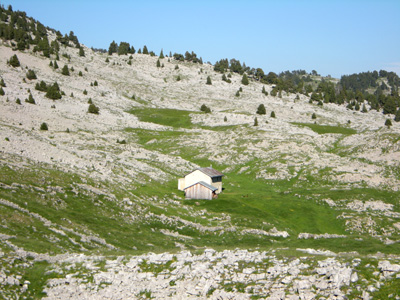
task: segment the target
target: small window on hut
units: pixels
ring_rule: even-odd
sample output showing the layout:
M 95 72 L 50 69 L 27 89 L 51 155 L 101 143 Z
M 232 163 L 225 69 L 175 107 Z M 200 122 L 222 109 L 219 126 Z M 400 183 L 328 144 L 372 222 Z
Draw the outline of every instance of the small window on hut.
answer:
M 212 178 L 212 182 L 221 182 L 222 180 L 222 176 L 217 176 Z

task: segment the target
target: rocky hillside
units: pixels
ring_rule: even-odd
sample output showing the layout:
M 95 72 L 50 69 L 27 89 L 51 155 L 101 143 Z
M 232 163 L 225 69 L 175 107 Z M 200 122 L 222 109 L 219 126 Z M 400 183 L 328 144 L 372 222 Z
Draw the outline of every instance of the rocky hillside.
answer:
M 3 93 L 0 97 L 0 298 L 96 298 L 217 299 L 301 299 L 388 298 L 399 299 L 400 258 L 399 254 L 400 228 L 400 125 L 385 126 L 386 119 L 394 117 L 375 110 L 355 111 L 333 103 L 318 104 L 305 95 L 284 92 L 276 96 L 270 96 L 274 86 L 254 80 L 243 86 L 241 74 L 231 73 L 229 84 L 211 65 L 188 62 L 137 53 L 125 55 L 100 53 L 72 41 L 59 42 L 59 50 L 47 56 L 33 47 L 18 50 L 16 41 L 4 39 L 0 43 L 0 72 Z M 213 201 L 185 200 L 183 193 L 177 190 L 177 178 L 196 168 L 211 165 L 225 174 L 223 194 Z M 54 46 L 59 37 L 56 32 L 46 29 L 48 42 Z M 266 114 L 255 113 L 261 103 L 266 107 Z M 199 110 L 203 104 L 210 108 L 210 114 Z

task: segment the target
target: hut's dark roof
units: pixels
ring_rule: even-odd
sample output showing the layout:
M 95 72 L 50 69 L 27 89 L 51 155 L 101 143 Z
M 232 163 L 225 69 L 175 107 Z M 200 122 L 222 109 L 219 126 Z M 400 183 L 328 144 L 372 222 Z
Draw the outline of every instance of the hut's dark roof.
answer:
M 220 176 L 224 176 L 225 175 L 220 172 L 210 167 L 202 167 L 204 168 L 199 168 L 198 170 L 211 177 L 211 178 Z
M 184 188 L 184 190 L 185 190 L 197 184 L 200 184 L 205 187 L 212 191 L 216 191 L 217 189 L 217 188 L 203 181 L 198 181 L 200 182 L 197 182 L 189 186 Z

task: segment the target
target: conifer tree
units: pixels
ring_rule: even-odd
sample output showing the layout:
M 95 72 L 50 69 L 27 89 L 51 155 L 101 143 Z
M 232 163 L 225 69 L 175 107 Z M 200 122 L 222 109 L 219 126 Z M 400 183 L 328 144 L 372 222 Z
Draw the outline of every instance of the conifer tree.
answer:
M 392 127 L 392 123 L 390 119 L 386 119 L 385 123 L 385 127 L 386 125 L 389 129 L 391 125 Z
M 113 40 L 110 44 L 108 52 L 109 55 L 113 55 L 112 54 L 117 52 L 118 48 L 118 46 L 116 42 L 114 41 Z
M 249 83 L 249 81 L 246 73 L 244 73 L 242 79 L 242 81 L 241 81 L 243 85 L 248 85 Z
M 396 122 L 400 122 L 400 107 L 396 112 L 394 120 Z
M 61 73 L 62 75 L 69 76 L 70 75 L 69 70 L 67 65 L 64 65 L 64 66 Z
M 212 85 L 211 78 L 209 75 L 207 78 L 206 84 L 208 85 Z
M 160 68 L 161 67 L 160 60 L 158 59 L 156 64 L 157 68 Z
M 16 54 L 15 54 L 9 59 L 8 64 L 11 65 L 13 67 L 19 67 L 20 65 L 19 59 L 18 58 Z
M 5 92 L 1 86 L 0 88 L 0 96 L 4 96 L 5 94 Z
M 257 117 L 255 117 L 254 122 L 254 126 L 258 126 L 258 121 Z
M 313 113 L 311 118 L 314 119 L 318 118 L 317 117 L 315 113 Z
M 276 118 L 275 112 L 273 111 L 272 110 L 270 117 L 272 118 Z
M 85 53 L 83 47 L 80 47 L 79 50 L 79 56 L 81 57 L 85 57 Z
M 260 104 L 257 109 L 256 113 L 261 115 L 265 115 L 266 114 L 266 110 L 264 105 L 262 104 Z
M 159 58 L 162 59 L 164 58 L 163 50 L 161 48 L 161 51 L 159 55 Z
M 368 112 L 366 107 L 365 102 L 362 107 L 361 113 L 362 112 L 363 113 L 367 113 Z
M 143 52 L 141 53 L 145 54 L 149 54 L 149 52 L 146 45 L 144 45 L 143 50 Z

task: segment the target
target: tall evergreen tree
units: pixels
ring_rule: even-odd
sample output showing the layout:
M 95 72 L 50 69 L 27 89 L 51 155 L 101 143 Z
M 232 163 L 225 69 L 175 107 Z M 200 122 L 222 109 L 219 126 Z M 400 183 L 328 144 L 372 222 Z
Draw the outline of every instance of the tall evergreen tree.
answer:
M 266 110 L 264 104 L 260 104 L 257 109 L 256 113 L 261 115 L 265 115 L 266 114 Z
M 113 40 L 110 44 L 108 52 L 109 55 L 112 55 L 113 53 L 117 53 L 118 47 L 117 43 Z
M 246 73 L 244 73 L 242 79 L 242 81 L 241 81 L 243 85 L 248 85 L 249 83 L 249 81 Z
M 163 49 L 161 49 L 161 51 L 159 55 L 159 58 L 162 59 L 164 58 Z
M 210 75 L 209 77 L 208 75 L 206 83 L 207 85 L 211 85 L 212 84 L 211 79 Z
M 149 52 L 146 45 L 144 45 L 142 53 L 145 54 L 149 54 Z

